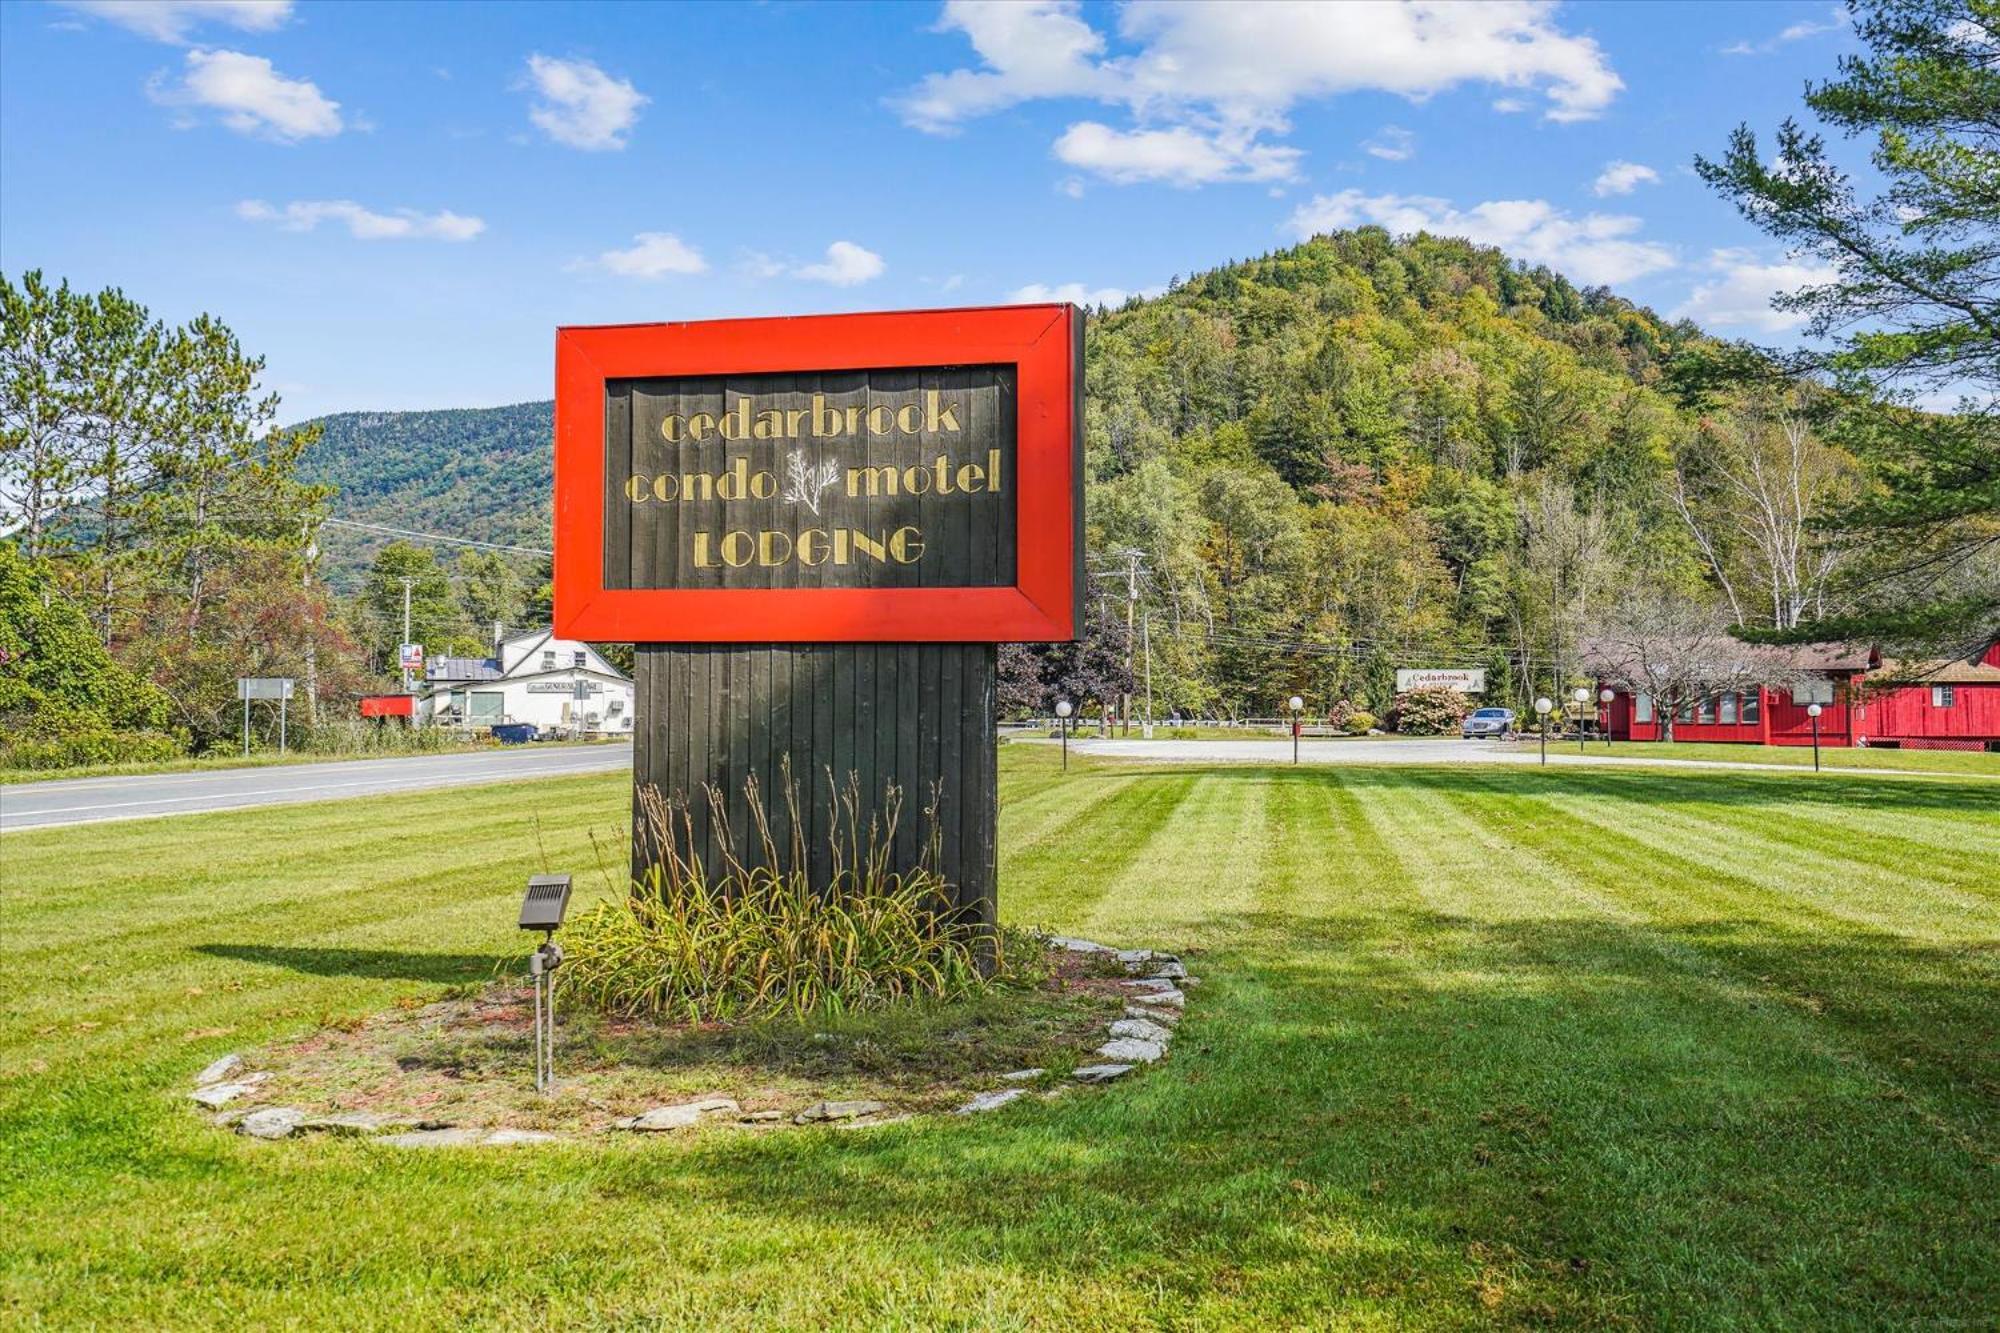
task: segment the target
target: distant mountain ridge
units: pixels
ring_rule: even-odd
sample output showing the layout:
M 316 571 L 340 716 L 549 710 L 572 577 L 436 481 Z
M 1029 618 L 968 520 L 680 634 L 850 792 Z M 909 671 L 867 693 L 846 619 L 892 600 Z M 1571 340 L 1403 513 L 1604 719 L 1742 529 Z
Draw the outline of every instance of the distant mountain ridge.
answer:
M 324 431 L 319 442 L 306 451 L 300 468 L 307 478 L 339 487 L 332 509 L 336 517 L 492 542 L 548 548 L 552 518 L 552 460 L 553 402 L 541 400 L 489 408 L 339 413 L 311 420 Z M 352 587 L 355 576 L 391 537 L 335 528 L 325 532 L 323 569 L 336 587 Z M 452 551 L 441 546 L 440 555 L 449 559 Z
M 1238 459 L 1242 468 L 1268 467 L 1308 502 L 1419 468 L 1497 486 L 1519 472 L 1548 467 L 1586 487 L 1632 494 L 1634 483 L 1657 474 L 1675 409 L 1660 393 L 1663 366 L 1676 349 L 1705 339 L 1692 323 L 1669 321 L 1602 288 L 1579 288 L 1546 267 L 1514 262 L 1497 249 L 1437 236 L 1394 238 L 1378 227 L 1321 236 L 1254 259 L 1226 264 L 1092 318 L 1087 416 L 1091 478 L 1102 487 L 1158 456 L 1190 475 L 1204 457 Z M 553 403 L 546 400 L 479 409 L 343 413 L 315 419 L 325 434 L 303 459 L 307 476 L 339 486 L 335 516 L 445 535 L 546 548 L 551 531 Z M 324 543 L 327 578 L 347 589 L 389 536 L 330 529 Z

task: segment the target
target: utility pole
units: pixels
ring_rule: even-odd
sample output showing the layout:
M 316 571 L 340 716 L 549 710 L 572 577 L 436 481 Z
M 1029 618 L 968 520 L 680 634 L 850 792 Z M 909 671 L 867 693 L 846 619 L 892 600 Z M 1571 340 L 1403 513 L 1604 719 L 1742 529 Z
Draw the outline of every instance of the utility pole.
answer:
M 310 618 L 305 652 L 308 718 L 309 726 L 317 726 L 317 680 L 316 657 L 318 625 L 316 618 Z M 310 597 L 312 570 L 318 552 L 309 517 L 305 524 L 302 577 L 302 590 Z
M 1130 737 L 1131 692 L 1128 684 L 1134 673 L 1135 614 L 1138 596 L 1138 584 L 1144 552 L 1138 547 L 1126 547 L 1117 552 L 1126 562 L 1126 579 L 1128 588 L 1126 687 L 1121 696 L 1121 708 L 1125 737 Z M 1148 720 L 1150 722 L 1150 686 L 1148 686 Z M 1150 661 L 1148 654 L 1148 673 Z
M 1150 738 L 1154 719 L 1151 674 L 1150 635 L 1149 631 L 1150 611 L 1148 607 L 1141 616 L 1142 639 L 1144 656 L 1145 708 L 1143 718 L 1145 733 Z
M 412 576 L 403 576 L 403 624 L 401 644 L 399 644 L 399 663 L 402 659 L 401 645 L 410 643 L 411 625 L 411 593 L 414 580 Z M 402 692 L 408 695 L 412 688 L 411 674 L 408 665 L 404 663 L 401 670 Z

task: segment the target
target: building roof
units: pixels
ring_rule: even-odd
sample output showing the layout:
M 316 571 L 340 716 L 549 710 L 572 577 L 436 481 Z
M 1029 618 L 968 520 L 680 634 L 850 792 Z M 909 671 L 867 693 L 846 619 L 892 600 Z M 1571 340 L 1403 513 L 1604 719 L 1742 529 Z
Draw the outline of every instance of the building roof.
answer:
M 500 679 L 501 674 L 498 662 L 493 659 L 483 659 L 464 657 L 439 657 L 431 660 L 426 669 L 425 676 L 428 683 L 444 681 L 474 681 Z
M 1945 660 L 1915 661 L 1882 660 L 1879 671 L 1871 673 L 1871 678 L 1885 683 L 1936 684 L 2000 684 L 2000 666 L 1954 658 Z

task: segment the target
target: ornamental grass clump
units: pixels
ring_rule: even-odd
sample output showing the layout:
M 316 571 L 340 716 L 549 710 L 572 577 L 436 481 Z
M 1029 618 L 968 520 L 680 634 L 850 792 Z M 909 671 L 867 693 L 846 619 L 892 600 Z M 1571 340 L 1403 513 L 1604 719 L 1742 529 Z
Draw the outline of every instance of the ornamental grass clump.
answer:
M 785 1012 L 799 1015 L 872 1009 L 911 999 L 959 999 L 984 985 L 980 957 L 992 942 L 957 919 L 947 884 L 937 872 L 936 802 L 926 809 L 927 833 L 917 865 L 896 871 L 890 863 L 902 802 L 899 788 L 888 786 L 879 813 L 863 814 L 857 779 L 833 787 L 828 806 L 831 873 L 814 883 L 803 841 L 795 785 L 786 771 L 783 794 L 791 832 L 780 849 L 753 778 L 745 782 L 754 864 L 738 856 L 729 830 L 726 798 L 716 786 L 703 787 L 721 864 L 703 864 L 688 802 L 648 788 L 640 792 L 640 837 L 655 858 L 628 895 L 585 912 L 566 930 L 558 985 L 568 998 L 619 1016 L 702 1022 Z

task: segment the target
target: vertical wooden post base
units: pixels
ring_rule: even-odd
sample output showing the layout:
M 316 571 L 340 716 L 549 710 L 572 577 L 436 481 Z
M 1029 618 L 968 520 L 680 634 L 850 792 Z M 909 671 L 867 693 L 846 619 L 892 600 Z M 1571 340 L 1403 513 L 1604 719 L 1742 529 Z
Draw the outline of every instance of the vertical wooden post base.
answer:
M 642 875 L 650 858 L 637 824 L 637 792 L 647 786 L 689 798 L 696 846 L 706 864 L 717 865 L 721 831 L 713 827 L 703 783 L 723 791 L 739 857 L 746 854 L 752 831 L 744 783 L 754 776 L 777 843 L 787 845 L 793 833 L 782 790 L 786 758 L 797 787 L 800 828 L 815 882 L 831 876 L 830 828 L 832 785 L 855 775 L 862 803 L 863 832 L 892 782 L 904 793 L 891 868 L 915 866 L 928 831 L 924 812 L 936 791 L 941 873 L 953 887 L 955 904 L 966 923 L 990 932 L 996 921 L 996 825 L 995 646 L 986 644 L 638 645 L 636 649 L 635 800 L 634 876 Z

